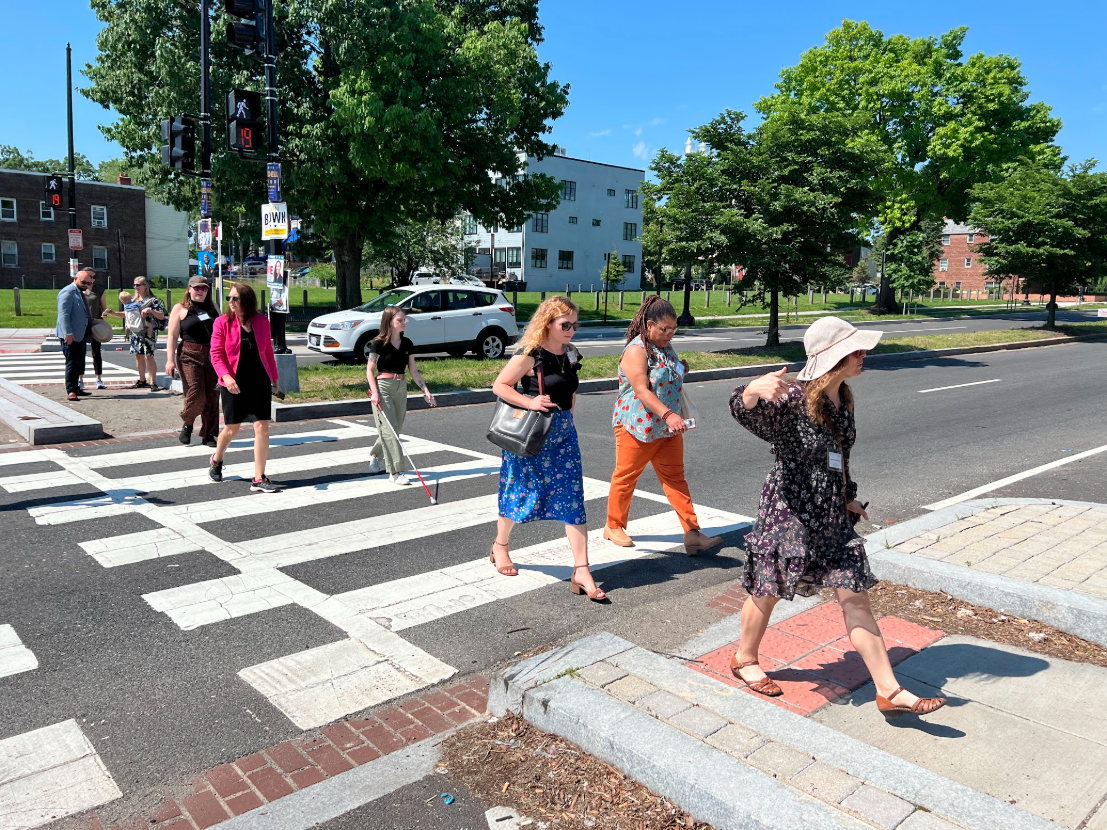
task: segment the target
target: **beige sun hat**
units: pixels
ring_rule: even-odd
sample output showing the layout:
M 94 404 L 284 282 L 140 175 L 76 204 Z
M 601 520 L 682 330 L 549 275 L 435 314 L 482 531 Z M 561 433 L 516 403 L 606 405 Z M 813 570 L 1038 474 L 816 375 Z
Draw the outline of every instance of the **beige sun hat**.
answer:
M 845 357 L 853 352 L 861 350 L 868 351 L 875 347 L 883 335 L 883 331 L 868 329 L 858 329 L 846 321 L 834 316 L 822 317 L 809 327 L 803 339 L 808 361 L 804 368 L 797 376 L 797 380 L 802 381 L 814 380 L 830 371 Z

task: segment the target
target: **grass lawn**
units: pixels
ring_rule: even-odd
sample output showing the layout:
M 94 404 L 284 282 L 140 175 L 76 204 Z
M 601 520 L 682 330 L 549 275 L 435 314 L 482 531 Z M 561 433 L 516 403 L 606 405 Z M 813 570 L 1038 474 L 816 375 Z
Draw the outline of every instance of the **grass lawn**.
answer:
M 1056 337 L 1107 332 L 1107 321 L 1063 326 L 1054 331 L 1037 328 L 885 339 L 872 353 L 876 354 L 1030 341 Z M 289 403 L 364 398 L 368 395 L 364 366 L 317 364 L 299 368 L 300 392 L 288 396 Z M 432 392 L 441 392 L 489 388 L 503 366 L 505 361 L 422 358 L 419 362 L 420 370 Z M 802 344 L 788 343 L 774 349 L 755 347 L 715 352 L 683 352 L 679 355 L 688 362 L 692 370 L 699 370 L 802 361 L 805 357 Z M 617 375 L 618 354 L 585 357 L 580 378 L 585 379 L 613 377 Z M 419 391 L 413 382 L 409 381 L 409 391 Z

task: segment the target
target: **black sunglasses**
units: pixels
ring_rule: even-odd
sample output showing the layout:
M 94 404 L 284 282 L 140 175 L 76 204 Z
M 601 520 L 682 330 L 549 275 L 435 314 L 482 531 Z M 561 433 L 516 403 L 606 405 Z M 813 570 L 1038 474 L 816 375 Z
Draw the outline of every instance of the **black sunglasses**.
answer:
M 237 303 L 240 299 L 237 295 L 233 295 L 228 298 L 228 301 L 232 303 Z
M 580 326 L 580 322 L 563 322 L 558 324 L 563 332 L 567 332 L 571 330 L 575 331 L 579 330 Z

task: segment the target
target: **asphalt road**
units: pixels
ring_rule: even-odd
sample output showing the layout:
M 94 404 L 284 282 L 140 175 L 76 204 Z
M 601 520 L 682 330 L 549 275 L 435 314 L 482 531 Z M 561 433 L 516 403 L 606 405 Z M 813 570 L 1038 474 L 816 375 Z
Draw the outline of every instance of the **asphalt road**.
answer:
M 342 640 L 346 636 L 334 623 L 295 603 L 232 615 L 187 628 L 143 597 L 239 573 L 226 559 L 200 549 L 104 567 L 91 554 L 100 549 L 111 555 L 127 546 L 120 536 L 163 531 L 167 526 L 151 517 L 164 509 L 202 528 L 209 547 L 220 542 L 255 557 L 300 546 L 309 556 L 275 568 L 311 591 L 328 596 L 416 577 L 486 557 L 494 529 L 496 475 L 442 482 L 437 507 L 429 507 L 420 487 L 383 489 L 370 497 L 326 501 L 332 491 L 366 482 L 371 437 L 346 424 L 319 422 L 274 428 L 290 444 L 272 450 L 273 477 L 290 488 L 283 496 L 248 495 L 245 481 L 204 482 L 205 455 L 169 457 L 179 446 L 172 437 L 68 450 L 82 481 L 48 458 L 17 464 L 0 455 L 1 562 L 0 623 L 10 625 L 38 660 L 39 668 L 0 678 L 0 740 L 75 717 L 130 803 L 140 803 L 208 768 L 303 733 L 276 705 L 237 674 L 245 668 Z M 851 466 L 875 526 L 925 513 L 924 505 L 1104 444 L 1105 343 L 1081 344 L 924 361 L 897 368 L 872 368 L 854 383 L 859 435 Z M 464 675 L 490 672 L 529 652 L 604 629 L 660 651 L 672 651 L 717 618 L 705 602 L 741 575 L 740 531 L 716 555 L 690 559 L 678 553 L 650 556 L 596 572 L 613 602 L 603 607 L 571 594 L 563 581 L 453 612 L 428 611 L 428 621 L 397 629 L 398 636 Z M 701 424 L 687 439 L 686 466 L 696 504 L 752 517 L 771 459 L 768 446 L 737 426 L 726 409 L 733 381 L 695 384 Z M 491 449 L 484 436 L 490 405 L 409 412 L 405 434 L 442 444 L 415 455 L 422 468 L 463 463 Z M 995 495 L 1032 495 L 1107 502 L 1106 453 L 1007 486 Z M 586 476 L 604 482 L 612 473 L 611 393 L 580 396 L 576 414 Z M 50 525 L 32 511 L 76 500 L 104 499 L 103 490 L 120 499 L 133 490 L 144 494 L 146 508 L 86 515 L 82 520 Z M 364 540 L 342 555 L 322 535 L 334 524 L 363 520 Z M 549 522 L 517 527 L 512 549 L 563 539 L 562 528 Z M 631 519 L 669 516 L 668 506 L 641 496 L 635 501 Z M 603 497 L 588 501 L 591 527 L 602 525 Z M 317 505 L 280 500 L 306 492 L 325 500 Z M 407 541 L 376 543 L 397 528 L 407 528 Z M 647 471 L 639 489 L 659 495 L 658 481 Z M 103 467 L 104 457 L 118 454 L 127 464 Z M 271 499 L 262 512 L 250 512 L 257 500 Z M 303 444 L 305 432 L 329 439 Z M 121 456 L 160 447 L 163 454 Z M 232 497 L 230 516 L 215 513 Z M 346 430 L 338 440 L 323 431 Z M 230 460 L 247 461 L 246 449 Z

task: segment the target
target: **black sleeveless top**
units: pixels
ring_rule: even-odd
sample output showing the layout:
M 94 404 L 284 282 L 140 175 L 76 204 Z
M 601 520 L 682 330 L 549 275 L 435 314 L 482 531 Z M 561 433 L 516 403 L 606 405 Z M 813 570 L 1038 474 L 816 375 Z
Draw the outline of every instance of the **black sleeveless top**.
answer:
M 572 351 L 562 355 L 555 354 L 544 349 L 540 349 L 539 353 L 535 355 L 536 362 L 540 355 L 544 377 L 543 382 L 545 392 L 561 410 L 571 410 L 573 402 L 573 397 L 579 386 L 578 372 L 581 365 L 578 354 Z M 537 378 L 526 374 L 522 380 L 522 390 L 524 394 L 537 396 L 538 392 Z
M 210 345 L 212 330 L 214 323 L 214 318 L 200 307 L 193 305 L 188 310 L 180 325 L 181 341 L 205 345 Z M 208 315 L 206 320 L 201 319 L 200 314 Z

